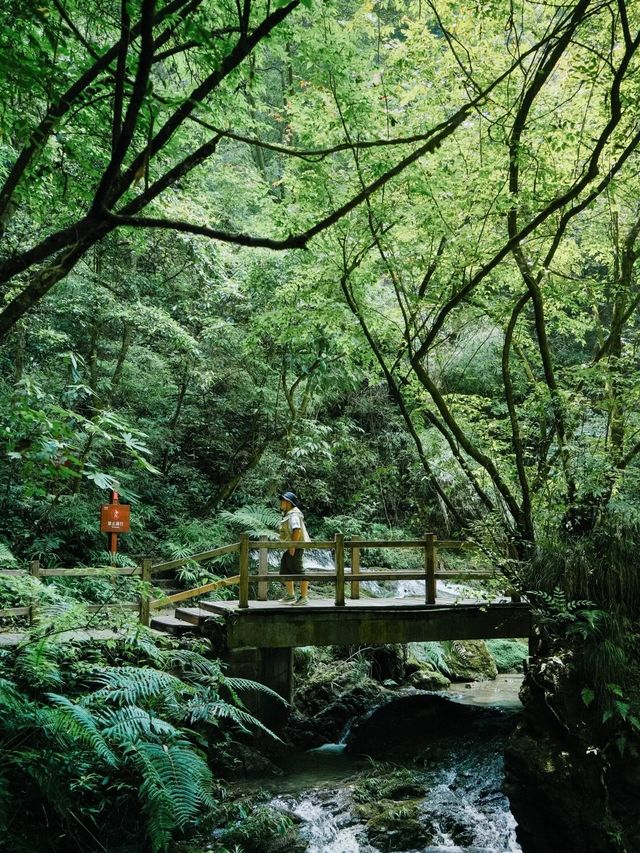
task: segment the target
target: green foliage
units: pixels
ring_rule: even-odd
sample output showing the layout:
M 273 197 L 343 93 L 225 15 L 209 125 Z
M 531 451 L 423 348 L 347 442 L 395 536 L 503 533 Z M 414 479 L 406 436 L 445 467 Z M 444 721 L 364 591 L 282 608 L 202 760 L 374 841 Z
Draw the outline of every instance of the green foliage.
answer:
M 191 830 L 219 803 L 220 791 L 207 762 L 204 745 L 235 730 L 248 731 L 249 726 L 270 733 L 243 708 L 237 694 L 246 689 L 261 689 L 273 694 L 261 685 L 237 679 L 226 679 L 217 661 L 208 660 L 194 650 L 177 648 L 171 643 L 160 644 L 143 631 L 112 647 L 56 645 L 49 640 L 31 640 L 0 660 L 0 708 L 2 712 L 0 735 L 4 757 L 1 813 L 14 815 L 12 833 L 24 833 L 27 826 L 30 849 L 45 849 L 47 837 L 54 830 L 68 834 L 68 849 L 85 849 L 92 834 L 100 833 L 110 846 L 128 842 L 137 848 L 134 836 L 144 830 L 153 851 L 165 851 L 176 836 Z M 134 813 L 127 825 L 113 819 L 124 811 Z
M 214 819 L 221 827 L 216 832 L 216 837 L 225 848 L 256 851 L 256 853 L 266 853 L 273 849 L 274 844 L 286 844 L 288 839 L 293 841 L 295 837 L 295 824 L 291 817 L 276 808 L 253 800 L 224 805 L 217 810 Z
M 529 655 L 529 651 L 527 643 L 518 640 L 497 639 L 493 640 L 486 640 L 486 646 L 494 659 L 499 673 L 503 673 L 522 672 L 525 661 Z
M 279 512 L 273 509 L 260 506 L 243 506 L 232 512 L 223 511 L 220 516 L 237 532 L 248 532 L 252 538 L 266 537 L 273 540 L 278 538 L 278 525 L 281 517 Z
M 448 659 L 445 647 L 439 642 L 426 642 L 424 643 L 416 643 L 412 644 L 411 648 L 414 655 L 419 661 L 423 661 L 429 663 L 437 670 L 447 676 L 453 675 Z
M 425 787 L 419 773 L 408 768 L 395 766 L 387 763 L 375 762 L 369 758 L 371 775 L 359 781 L 358 785 L 353 788 L 352 797 L 356 803 L 368 804 L 384 799 L 401 800 L 414 799 L 425 795 Z

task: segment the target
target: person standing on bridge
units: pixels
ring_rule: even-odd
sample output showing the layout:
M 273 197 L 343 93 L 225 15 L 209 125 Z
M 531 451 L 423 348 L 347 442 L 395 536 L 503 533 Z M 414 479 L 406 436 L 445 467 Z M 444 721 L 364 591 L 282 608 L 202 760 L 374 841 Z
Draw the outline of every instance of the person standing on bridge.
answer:
M 279 530 L 281 541 L 310 541 L 304 520 L 304 516 L 299 507 L 298 497 L 292 491 L 286 491 L 279 495 L 282 517 Z M 292 547 L 284 552 L 281 559 L 280 574 L 291 575 L 289 574 L 304 575 L 303 558 L 303 549 Z M 294 580 L 285 580 L 286 595 L 280 600 L 284 603 L 289 603 L 293 606 L 303 606 L 308 604 L 308 581 L 300 580 L 300 595 L 296 598 L 294 591 Z

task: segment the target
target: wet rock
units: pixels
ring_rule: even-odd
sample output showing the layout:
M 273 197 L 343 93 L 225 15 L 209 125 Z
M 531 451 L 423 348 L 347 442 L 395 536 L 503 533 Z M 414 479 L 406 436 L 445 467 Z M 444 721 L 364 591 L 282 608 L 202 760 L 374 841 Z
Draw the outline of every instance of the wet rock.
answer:
M 238 804 L 232 807 L 235 814 L 228 814 L 225 827 L 213 831 L 214 839 L 224 845 L 225 849 L 239 848 L 254 853 L 305 853 L 308 844 L 300 835 L 301 820 L 295 815 L 265 804 Z
M 430 827 L 421 819 L 418 802 L 413 801 L 400 804 L 394 801 L 382 801 L 366 807 L 361 806 L 359 811 L 361 819 L 365 820 L 365 833 L 369 841 L 381 851 L 398 851 L 411 850 L 431 843 L 434 839 L 434 835 Z
M 339 661 L 320 667 L 297 691 L 294 698 L 294 707 L 284 735 L 295 746 L 306 749 L 339 741 L 346 727 L 351 721 L 387 700 L 390 693 L 376 681 L 363 674 L 363 670 L 352 662 Z
M 354 801 L 366 805 L 383 800 L 392 800 L 397 801 L 417 799 L 426 795 L 427 788 L 419 772 L 406 768 L 398 768 L 391 770 L 384 764 L 379 766 L 379 770 L 377 774 L 360 781 L 354 788 L 352 795 Z
M 442 690 L 448 688 L 451 682 L 443 675 L 432 667 L 423 665 L 409 676 L 409 683 L 417 689 L 422 690 Z
M 498 671 L 496 664 L 484 641 L 480 640 L 470 640 L 460 641 L 456 640 L 443 644 L 446 669 L 452 681 L 472 681 L 493 680 L 497 677 Z
M 247 744 L 235 742 L 223 746 L 219 746 L 213 750 L 211 758 L 219 775 L 227 781 L 232 781 L 269 776 L 282 776 L 282 770 L 263 752 Z
M 586 726 L 588 711 L 581 699 L 582 681 L 576 674 L 570 654 L 534 661 L 523 686 L 524 718 L 508 742 L 505 754 L 505 790 L 518 825 L 518 837 L 526 853 L 566 853 L 573 850 L 594 853 L 620 853 L 640 850 L 640 764 L 629 749 L 622 755 L 615 749 L 604 750 L 594 745 L 598 736 L 596 725 Z
M 496 711 L 460 704 L 434 694 L 414 694 L 397 698 L 374 710 L 354 724 L 347 738 L 347 751 L 377 757 L 417 755 L 430 741 L 459 731 L 464 733 L 472 726 L 481 724 L 485 720 L 493 720 L 496 716 Z

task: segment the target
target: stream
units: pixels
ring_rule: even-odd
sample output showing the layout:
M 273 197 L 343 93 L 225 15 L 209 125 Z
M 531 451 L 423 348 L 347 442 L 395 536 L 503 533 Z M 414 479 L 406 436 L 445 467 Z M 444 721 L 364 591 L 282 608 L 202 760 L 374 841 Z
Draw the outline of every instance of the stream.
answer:
M 307 853 L 388 853 L 395 850 L 416 853 L 521 853 L 516 837 L 516 824 L 503 791 L 503 747 L 516 722 L 521 705 L 518 696 L 522 675 L 499 675 L 495 681 L 455 684 L 441 694 L 456 704 L 486 709 L 477 723 L 417 746 L 415 756 L 399 757 L 390 743 L 388 753 L 376 761 L 349 753 L 347 744 L 349 731 L 344 731 L 341 742 L 302 752 L 293 752 L 278 761 L 282 776 L 271 775 L 235 785 L 235 795 L 240 797 L 257 792 L 266 793 L 269 806 L 293 818 L 299 825 L 299 837 L 306 845 Z M 371 597 L 424 597 L 424 581 L 409 581 L 380 584 L 374 581 L 361 583 Z M 438 600 L 454 603 L 469 591 L 462 584 L 438 583 Z M 308 552 L 307 569 L 333 571 L 333 563 L 328 552 Z M 385 806 L 386 823 L 370 816 Z M 395 776 L 406 784 L 392 785 Z
M 392 850 L 413 853 L 518 853 L 521 849 L 516 839 L 516 826 L 507 798 L 502 794 L 504 742 L 515 724 L 520 704 L 516 695 L 522 678 L 518 675 L 502 675 L 494 682 L 480 682 L 469 686 L 457 684 L 444 693 L 453 703 L 485 708 L 482 718 L 462 732 L 430 741 L 426 749 L 421 746 L 415 759 L 400 759 L 390 754 L 376 762 L 348 753 L 345 743 L 325 745 L 317 749 L 290 754 L 280 764 L 284 774 L 277 778 L 269 777 L 242 784 L 240 789 L 268 792 L 270 806 L 291 816 L 299 823 L 299 835 L 307 843 L 307 853 L 387 853 Z M 372 831 L 377 824 L 364 816 L 362 802 L 376 809 L 376 801 L 390 806 L 389 823 Z M 424 789 L 417 792 L 398 785 L 390 797 L 388 785 L 394 774 L 404 774 Z M 412 827 L 412 818 L 423 837 L 416 843 L 401 827 Z

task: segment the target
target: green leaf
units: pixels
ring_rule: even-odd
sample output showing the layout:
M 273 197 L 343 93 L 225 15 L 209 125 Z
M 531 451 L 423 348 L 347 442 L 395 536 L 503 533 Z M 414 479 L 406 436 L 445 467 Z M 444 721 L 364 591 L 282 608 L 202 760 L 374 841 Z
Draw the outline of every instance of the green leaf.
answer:
M 592 689 L 588 688 L 584 688 L 581 693 L 581 697 L 584 704 L 588 707 L 591 705 L 595 698 L 595 693 Z

